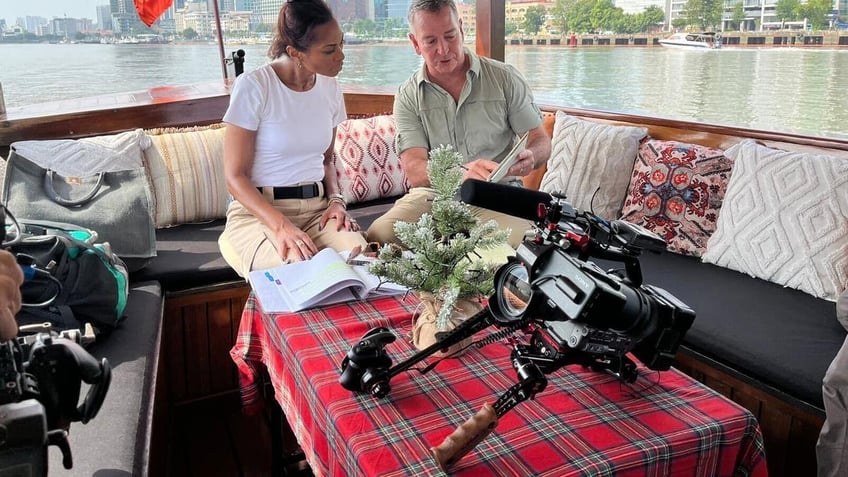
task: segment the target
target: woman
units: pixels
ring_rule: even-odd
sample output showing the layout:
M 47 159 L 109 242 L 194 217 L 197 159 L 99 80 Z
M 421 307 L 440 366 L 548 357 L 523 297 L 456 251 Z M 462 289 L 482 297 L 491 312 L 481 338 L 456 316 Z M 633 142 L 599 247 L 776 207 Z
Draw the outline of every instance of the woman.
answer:
M 336 126 L 347 118 L 342 93 L 336 78 L 343 66 L 343 33 L 324 0 L 294 0 L 283 4 L 279 14 L 275 38 L 269 51 L 272 62 L 238 78 L 233 88 L 229 107 L 225 115 L 224 167 L 228 189 L 234 199 L 228 209 L 226 227 L 218 242 L 224 259 L 242 276 L 246 278 L 251 270 L 270 268 L 285 263 L 308 259 L 324 246 L 343 251 L 367 245 L 357 224 L 347 213 L 345 201 L 339 193 L 332 157 Z

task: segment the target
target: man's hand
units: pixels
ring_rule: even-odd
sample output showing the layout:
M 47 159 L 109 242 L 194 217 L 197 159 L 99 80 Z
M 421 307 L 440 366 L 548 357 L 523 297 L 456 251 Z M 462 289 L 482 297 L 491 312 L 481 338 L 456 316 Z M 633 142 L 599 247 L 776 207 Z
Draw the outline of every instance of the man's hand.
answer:
M 484 181 L 487 180 L 494 170 L 498 167 L 498 163 L 487 159 L 478 159 L 465 164 L 462 166 L 466 171 L 464 175 L 464 180 L 471 179 L 475 179 Z
M 23 273 L 14 256 L 6 250 L 0 250 L 0 341 L 6 341 L 16 336 L 18 327 L 15 316 L 21 307 L 21 300 L 20 287 L 23 282 Z
M 517 176 L 521 177 L 530 174 L 535 168 L 535 159 L 533 151 L 529 149 L 526 149 L 518 154 L 516 162 L 511 166 L 507 174 L 510 176 Z

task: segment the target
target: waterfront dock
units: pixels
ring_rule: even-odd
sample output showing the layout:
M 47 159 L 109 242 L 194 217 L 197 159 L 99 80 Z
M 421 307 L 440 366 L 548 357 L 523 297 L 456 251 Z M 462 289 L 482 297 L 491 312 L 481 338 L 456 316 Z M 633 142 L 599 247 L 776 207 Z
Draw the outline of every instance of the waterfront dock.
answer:
M 839 47 L 848 47 L 848 31 L 813 31 L 791 30 L 776 30 L 772 31 L 762 31 L 740 32 L 736 31 L 720 32 L 723 46 L 742 47 L 824 47 L 828 48 Z M 505 40 L 507 45 L 514 46 L 542 46 L 605 47 L 661 47 L 659 40 L 668 37 L 671 33 L 659 33 L 655 34 L 615 34 L 611 35 L 593 34 L 583 34 L 563 36 L 550 36 L 540 35 L 529 37 L 517 35 L 510 36 Z

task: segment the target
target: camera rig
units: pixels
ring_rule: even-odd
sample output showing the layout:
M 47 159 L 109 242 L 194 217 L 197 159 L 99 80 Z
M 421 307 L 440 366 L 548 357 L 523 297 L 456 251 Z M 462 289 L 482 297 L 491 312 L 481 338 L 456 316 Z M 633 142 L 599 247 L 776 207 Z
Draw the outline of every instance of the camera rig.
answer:
M 496 272 L 493 292 L 487 307 L 449 332 L 442 334 L 436 343 L 394 366 L 384 347 L 397 337 L 385 327 L 372 329 L 353 345 L 342 362 L 340 382 L 344 388 L 382 398 L 390 392 L 390 380 L 435 353 L 450 348 L 491 325 L 505 329 L 492 336 L 498 337 L 519 329 L 531 338 L 525 345 L 513 341 L 510 359 L 519 381 L 503 393 L 491 406 L 487 404 L 432 451 L 441 467 L 447 469 L 472 449 L 494 429 L 500 417 L 525 400 L 533 398 L 547 387 L 546 375 L 568 365 L 576 364 L 613 375 L 629 384 L 637 379 L 637 365 L 627 354 L 632 354 L 651 370 L 669 370 L 679 346 L 696 315 L 690 308 L 664 289 L 644 284 L 638 257 L 644 251 L 661 252 L 667 247 L 664 240 L 641 226 L 623 221 L 609 222 L 591 213 L 578 211 L 560 194 L 544 195 L 544 200 L 539 202 L 533 236 L 523 241 L 512 258 Z M 605 271 L 590 261 L 592 257 L 623 263 L 624 270 Z
M 68 430 L 72 422 L 88 423 L 99 412 L 111 382 L 111 367 L 106 357 L 98 361 L 81 346 L 86 340 L 86 336 L 76 329 L 55 332 L 48 323 L 20 326 L 17 338 L 0 343 L 0 475 L 21 475 L 42 476 L 48 473 L 48 446 L 55 445 L 61 450 L 63 467 L 70 470 L 74 465 L 68 438 Z M 7 216 L 18 233 L 12 243 L 20 237 L 20 229 L 14 217 L 0 203 L 0 219 L 5 224 L 0 233 L 0 243 L 5 250 L 11 243 L 6 241 L 5 223 Z M 78 405 L 82 382 L 90 385 L 82 403 Z M 26 281 L 33 278 L 32 267 L 22 265 Z

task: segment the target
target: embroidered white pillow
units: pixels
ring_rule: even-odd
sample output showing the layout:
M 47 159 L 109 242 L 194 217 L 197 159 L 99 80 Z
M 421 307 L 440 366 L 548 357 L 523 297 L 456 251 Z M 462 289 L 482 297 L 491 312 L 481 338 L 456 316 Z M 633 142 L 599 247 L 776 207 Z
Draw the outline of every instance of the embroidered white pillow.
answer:
M 226 187 L 223 166 L 223 141 L 225 130 L 222 123 L 210 126 L 193 128 L 160 129 L 146 131 L 154 145 L 145 152 L 145 159 L 156 200 L 155 223 L 157 228 L 225 217 L 229 194 Z
M 579 119 L 557 111 L 552 140 L 552 151 L 540 187 L 543 192 L 564 192 L 570 203 L 580 210 L 591 211 L 608 220 L 619 218 L 640 142 L 647 134 L 647 128 L 606 125 Z
M 718 221 L 716 231 L 708 241 L 703 260 L 808 293 L 816 297 L 833 300 L 848 286 L 848 161 L 830 156 L 780 151 L 746 140 L 726 150 L 725 155 L 734 161 L 734 166 Z
M 396 128 L 393 115 L 379 115 L 370 118 L 348 119 L 338 126 L 334 147 L 334 160 L 337 178 L 341 193 L 348 204 L 381 198 L 399 196 L 407 192 L 410 187 L 401 166 L 395 143 Z

